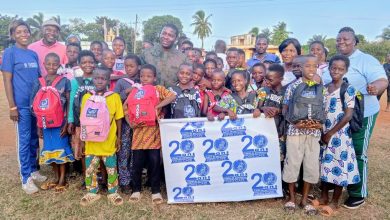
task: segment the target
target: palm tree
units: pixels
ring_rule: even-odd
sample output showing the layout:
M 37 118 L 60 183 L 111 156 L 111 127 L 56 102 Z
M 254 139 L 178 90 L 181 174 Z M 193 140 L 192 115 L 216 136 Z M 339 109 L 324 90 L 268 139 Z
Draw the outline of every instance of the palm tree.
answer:
M 44 14 L 40 12 L 36 15 L 31 16 L 33 17 L 27 19 L 26 22 L 30 25 L 31 31 L 31 38 L 33 42 L 39 40 L 41 37 L 41 28 L 44 21 Z
M 259 33 L 259 28 L 257 27 L 253 27 L 249 32 L 249 34 L 251 34 L 255 36 L 257 36 Z
M 265 37 L 265 38 L 269 40 L 271 38 L 272 34 L 272 33 L 269 28 L 264 28 L 266 29 L 262 29 L 260 33 L 260 35 Z
M 202 48 L 201 46 L 202 50 L 204 46 L 204 39 L 212 34 L 211 28 L 212 26 L 210 22 L 209 23 L 209 18 L 213 15 L 211 14 L 206 17 L 205 13 L 203 10 L 199 10 L 192 16 L 193 20 L 193 24 L 192 22 L 191 26 L 195 26 L 195 28 L 193 34 L 197 34 L 198 36 L 199 39 L 200 37 L 202 44 Z
M 390 40 L 390 24 L 388 27 L 384 28 L 381 35 L 377 36 L 377 37 L 382 39 L 383 40 Z
M 326 34 L 325 36 L 324 36 L 320 34 L 321 35 L 313 35 L 313 37 L 308 40 L 308 42 L 309 46 L 312 42 L 316 41 L 325 42 L 327 38 Z

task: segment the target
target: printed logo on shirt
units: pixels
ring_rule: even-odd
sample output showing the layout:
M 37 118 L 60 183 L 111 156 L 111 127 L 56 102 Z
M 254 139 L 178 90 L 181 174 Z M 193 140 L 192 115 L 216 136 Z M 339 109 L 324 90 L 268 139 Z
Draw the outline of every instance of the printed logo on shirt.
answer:
M 96 109 L 88 108 L 86 113 L 86 117 L 95 118 L 97 118 L 98 109 Z
M 277 176 L 272 172 L 268 172 L 263 175 L 259 174 L 261 173 L 256 173 L 251 176 L 251 180 L 257 181 L 253 184 L 252 189 L 254 196 L 258 196 L 271 195 L 277 194 L 277 184 L 276 186 Z
M 32 62 L 30 63 L 24 63 L 24 67 L 27 68 L 38 68 L 38 64 L 36 62 Z
M 244 155 L 244 159 L 251 158 L 268 157 L 268 148 L 266 148 L 266 147 L 268 143 L 268 139 L 263 135 L 257 135 L 252 138 L 252 136 L 247 135 L 241 138 L 241 143 L 245 143 L 247 139 L 248 141 L 242 151 Z
M 194 195 L 193 197 L 194 191 L 193 187 L 187 186 L 182 188 L 181 187 L 177 187 L 173 188 L 172 192 L 177 194 L 174 195 L 174 201 L 177 202 L 193 202 L 194 200 Z
M 280 96 L 275 94 L 271 94 L 267 96 L 268 99 L 279 104 L 280 104 L 282 100 L 282 96 Z
M 194 143 L 190 140 L 185 140 L 181 142 L 181 143 L 177 141 L 171 141 L 169 144 L 170 149 L 171 147 L 175 146 L 173 150 L 170 154 L 171 162 L 172 164 L 177 163 L 195 162 L 195 153 L 193 153 L 194 147 Z
M 235 120 L 233 120 L 227 119 L 223 126 L 222 125 L 221 131 L 223 135 L 222 135 L 223 137 L 238 136 L 246 135 L 246 127 L 242 125 L 244 125 L 245 119 L 243 118 L 239 118 Z
M 195 186 L 210 185 L 210 176 L 208 175 L 210 170 L 209 166 L 208 165 L 204 163 L 201 163 L 197 165 L 196 166 L 191 164 L 187 165 L 184 167 L 184 171 L 189 171 L 187 176 L 185 178 L 186 181 L 188 186 Z
M 206 137 L 205 134 L 204 122 L 187 122 L 180 130 L 181 136 L 182 134 L 182 139 L 199 138 Z
M 224 184 L 230 183 L 247 182 L 248 182 L 247 178 L 248 176 L 246 172 L 247 166 L 246 162 L 243 160 L 237 160 L 232 163 L 231 161 L 224 161 L 221 165 L 221 167 L 226 167 L 226 169 L 223 173 L 222 175 L 224 182 Z
M 42 109 L 47 109 L 49 106 L 49 102 L 48 98 L 41 100 L 39 104 L 39 108 Z
M 204 153 L 204 155 L 206 162 L 222 161 L 229 160 L 229 151 L 227 151 L 228 147 L 228 143 L 226 139 L 222 138 L 219 138 L 214 141 L 210 139 L 203 141 L 203 146 L 208 146 L 207 150 Z

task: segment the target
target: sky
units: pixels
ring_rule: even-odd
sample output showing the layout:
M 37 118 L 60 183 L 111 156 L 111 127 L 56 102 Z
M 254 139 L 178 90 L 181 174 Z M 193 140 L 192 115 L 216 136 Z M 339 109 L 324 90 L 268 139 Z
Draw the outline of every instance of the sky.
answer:
M 370 41 L 377 40 L 377 36 L 381 34 L 383 29 L 390 25 L 390 0 L 371 0 L 367 1 L 359 0 L 223 0 L 157 0 L 153 1 L 147 0 L 138 1 L 130 0 L 115 1 L 111 0 L 67 0 L 63 1 L 47 0 L 31 0 L 27 1 L 17 0 L 10 1 L 0 0 L 0 14 L 15 15 L 25 18 L 41 12 L 45 13 L 45 18 L 60 15 L 62 23 L 68 23 L 69 19 L 77 17 L 91 23 L 96 16 L 107 16 L 129 24 L 134 25 L 136 14 L 141 22 L 157 15 L 170 15 L 180 18 L 183 25 L 183 31 L 194 43 L 199 48 L 201 44 L 197 36 L 192 34 L 194 27 L 191 26 L 193 14 L 199 10 L 204 10 L 207 15 L 212 14 L 210 21 L 212 25 L 212 35 L 205 39 L 205 49 L 210 51 L 217 39 L 224 39 L 229 45 L 231 36 L 248 33 L 253 27 L 266 28 L 271 28 L 281 21 L 287 22 L 287 31 L 294 32 L 289 36 L 297 38 L 303 44 L 315 34 L 325 35 L 329 38 L 336 36 L 337 32 L 341 27 L 348 26 L 354 28 L 357 34 L 363 34 Z M 137 30 L 142 34 L 142 27 Z

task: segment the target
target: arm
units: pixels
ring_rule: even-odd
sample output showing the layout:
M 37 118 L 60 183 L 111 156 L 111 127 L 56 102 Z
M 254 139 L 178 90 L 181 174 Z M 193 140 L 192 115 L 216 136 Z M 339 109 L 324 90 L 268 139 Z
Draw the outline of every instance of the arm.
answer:
M 3 79 L 5 91 L 9 106 L 10 112 L 10 119 L 14 121 L 14 122 L 18 121 L 19 117 L 18 112 L 15 101 L 14 100 L 13 92 L 12 77 L 12 73 L 5 71 L 3 71 Z
M 388 84 L 388 80 L 383 78 L 376 80 L 371 83 L 370 82 L 367 86 L 367 90 L 368 94 L 375 96 L 382 94 L 387 88 Z
M 228 115 L 231 120 L 235 120 L 237 117 L 237 115 L 231 110 L 226 108 L 220 107 L 222 106 L 215 105 L 213 108 L 214 111 L 221 113 L 218 117 L 219 120 L 223 120 L 226 114 Z
M 119 75 L 111 74 L 110 76 L 110 80 L 118 80 L 122 78 L 124 78 L 128 76 L 127 74 Z
M 209 106 L 208 107 L 209 99 L 209 98 L 206 92 L 205 93 L 202 105 L 204 107 L 201 109 L 202 115 L 207 115 Z
M 64 125 L 61 129 L 61 131 L 60 136 L 63 137 L 67 134 L 68 124 L 67 120 L 68 110 L 69 110 L 68 107 L 69 105 L 68 104 L 70 99 L 69 95 L 70 97 L 70 93 L 68 90 L 66 93 L 65 91 L 66 103 L 64 106 L 64 115 L 65 113 L 64 118 L 65 123 Z
M 117 128 L 117 132 L 116 147 L 116 151 L 117 153 L 120 149 L 121 147 L 121 143 L 122 137 L 121 139 L 122 124 L 122 120 L 120 119 L 119 119 L 115 120 L 115 121 Z
M 171 103 L 176 99 L 176 96 L 173 92 L 172 94 L 168 96 L 155 107 L 156 109 L 157 110 L 158 110 L 167 105 Z
M 328 144 L 332 136 L 333 135 L 340 130 L 352 119 L 353 113 L 353 108 L 348 108 L 343 112 L 345 113 L 342 119 L 330 130 L 322 136 L 321 140 L 326 144 Z

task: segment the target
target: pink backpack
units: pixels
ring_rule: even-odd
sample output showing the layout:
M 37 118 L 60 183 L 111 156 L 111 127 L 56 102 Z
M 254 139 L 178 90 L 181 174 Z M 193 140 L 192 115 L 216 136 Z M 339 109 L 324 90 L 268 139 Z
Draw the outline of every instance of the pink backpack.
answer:
M 92 96 L 88 98 L 82 111 L 80 117 L 80 128 L 81 126 L 80 138 L 82 141 L 99 142 L 104 142 L 107 138 L 110 130 L 110 126 L 112 121 L 110 123 L 110 116 L 108 108 L 106 102 L 106 98 L 114 92 L 106 92 L 103 96 L 95 95 L 95 91 L 90 91 L 92 92 Z

